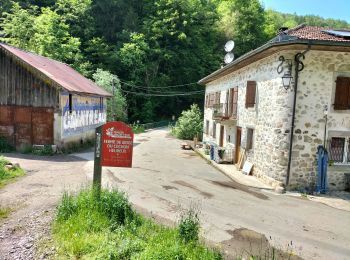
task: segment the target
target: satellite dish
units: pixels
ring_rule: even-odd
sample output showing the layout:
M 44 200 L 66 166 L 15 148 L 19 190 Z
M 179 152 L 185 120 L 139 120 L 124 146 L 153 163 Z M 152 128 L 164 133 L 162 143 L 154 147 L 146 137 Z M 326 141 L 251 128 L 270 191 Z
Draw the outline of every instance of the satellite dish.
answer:
M 231 40 L 226 43 L 224 48 L 226 52 L 231 52 L 233 49 L 235 45 L 234 41 L 232 40 Z
M 234 54 L 230 52 L 226 54 L 224 58 L 225 65 L 226 64 L 227 64 L 231 63 L 234 59 Z

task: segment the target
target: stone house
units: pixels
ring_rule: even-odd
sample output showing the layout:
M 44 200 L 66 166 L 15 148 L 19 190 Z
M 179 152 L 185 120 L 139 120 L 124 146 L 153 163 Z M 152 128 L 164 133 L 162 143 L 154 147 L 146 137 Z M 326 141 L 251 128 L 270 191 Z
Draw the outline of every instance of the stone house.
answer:
M 330 161 L 328 168 L 328 184 L 330 190 L 343 190 L 349 188 L 350 158 L 350 31 L 338 31 L 326 28 L 302 25 L 292 29 L 285 29 L 280 31 L 279 35 L 262 46 L 242 56 L 199 81 L 206 89 L 203 140 L 215 142 L 220 146 L 233 149 L 233 163 L 237 162 L 244 152 L 244 158 L 253 164 L 252 174 L 273 185 L 286 185 L 290 187 L 311 187 L 315 185 L 317 170 L 316 154 L 319 145 L 324 145 L 328 150 Z
M 81 143 L 94 137 L 94 132 L 96 127 L 106 122 L 106 99 L 112 95 L 101 88 L 66 64 L 0 43 L 0 136 L 6 137 L 7 141 L 18 149 L 34 145 L 56 145 L 60 147 L 73 143 Z

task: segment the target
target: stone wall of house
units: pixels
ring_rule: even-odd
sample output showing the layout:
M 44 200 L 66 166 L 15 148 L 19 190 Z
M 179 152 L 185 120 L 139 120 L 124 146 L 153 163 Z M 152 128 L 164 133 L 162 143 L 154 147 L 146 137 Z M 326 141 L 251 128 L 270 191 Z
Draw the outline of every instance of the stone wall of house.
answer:
M 206 93 L 221 91 L 223 96 L 228 89 L 238 86 L 238 118 L 235 126 L 225 126 L 225 134 L 224 147 L 230 142 L 234 147 L 236 138 L 236 127 L 242 127 L 242 147 L 245 147 L 247 131 L 248 127 L 254 129 L 253 149 L 247 152 L 247 159 L 254 164 L 253 174 L 272 184 L 284 183 L 287 172 L 293 98 L 294 92 L 293 88 L 286 91 L 282 86 L 281 74 L 277 73 L 276 68 L 280 63 L 278 59 L 281 54 L 287 59 L 293 60 L 298 51 L 291 50 L 277 53 L 271 56 L 251 64 L 226 76 L 209 83 L 206 88 Z M 296 116 L 290 182 L 291 187 L 314 187 L 316 178 L 316 158 L 317 146 L 323 144 L 325 123 L 324 108 L 327 104 L 329 109 L 326 139 L 335 136 L 350 136 L 350 111 L 335 111 L 333 107 L 335 91 L 335 81 L 338 76 L 350 76 L 350 54 L 346 53 L 318 51 L 310 50 L 305 56 L 304 64 L 305 68 L 299 75 L 299 87 L 297 95 Z M 339 190 L 344 189 L 345 173 L 350 173 L 350 166 L 339 166 L 335 169 L 330 166 L 328 178 L 329 188 Z M 256 103 L 254 108 L 245 108 L 246 85 L 248 80 L 257 81 Z M 204 140 L 212 140 L 212 109 L 206 107 L 204 118 L 210 122 L 209 135 L 204 135 Z M 216 143 L 219 143 L 220 133 L 220 124 L 218 122 L 216 132 Z
M 337 76 L 350 76 L 350 54 L 337 52 L 315 51 L 310 50 L 305 56 L 304 64 L 305 68 L 300 74 L 297 97 L 295 131 L 295 136 L 293 148 L 293 155 L 290 184 L 300 186 L 313 186 L 316 178 L 316 158 L 317 146 L 322 144 L 331 137 L 342 136 L 350 137 L 350 110 L 338 111 L 334 110 L 335 83 Z M 344 181 L 345 177 L 344 173 L 350 173 L 350 166 L 337 166 L 335 170 L 331 165 L 328 169 L 328 182 L 330 190 L 339 190 L 344 189 Z M 325 137 L 325 118 L 324 111 L 326 105 L 329 109 L 327 128 Z
M 221 91 L 223 96 L 229 88 L 238 87 L 238 117 L 235 126 L 229 126 L 225 125 L 225 139 L 224 146 L 228 145 L 228 138 L 233 147 L 235 146 L 236 135 L 236 128 L 241 126 L 242 132 L 242 147 L 245 147 L 247 139 L 247 129 L 252 128 L 254 132 L 253 137 L 253 148 L 247 152 L 247 160 L 254 164 L 253 170 L 253 174 L 264 179 L 266 181 L 276 185 L 280 182 L 284 182 L 285 180 L 288 158 L 288 154 L 290 125 L 289 118 L 292 110 L 292 97 L 291 93 L 283 89 L 281 77 L 276 70 L 279 63 L 278 59 L 281 54 L 281 52 L 251 64 L 222 78 L 209 83 L 206 88 L 206 93 Z M 256 98 L 256 103 L 254 108 L 246 108 L 245 105 L 247 80 L 257 81 Z M 213 124 L 211 108 L 205 108 L 205 121 L 209 119 L 211 129 Z M 219 143 L 220 123 L 217 123 L 216 143 Z M 208 135 L 204 135 L 204 140 L 213 140 L 210 130 Z

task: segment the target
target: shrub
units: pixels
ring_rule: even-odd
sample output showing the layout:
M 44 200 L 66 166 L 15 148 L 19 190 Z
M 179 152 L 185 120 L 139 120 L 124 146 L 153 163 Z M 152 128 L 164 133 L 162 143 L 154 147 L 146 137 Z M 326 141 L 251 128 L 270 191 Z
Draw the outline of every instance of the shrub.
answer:
M 198 241 L 199 237 L 199 233 L 200 225 L 198 214 L 194 209 L 189 209 L 189 210 L 181 215 L 178 228 L 180 238 L 185 242 L 187 243 L 189 242 Z
M 5 153 L 10 152 L 14 150 L 14 148 L 10 145 L 5 137 L 0 136 L 0 151 L 1 153 Z
M 199 108 L 197 104 L 193 104 L 190 109 L 182 112 L 181 115 L 176 123 L 174 128 L 172 129 L 172 133 L 178 138 L 191 140 L 202 132 L 203 126 L 203 122 L 202 113 Z

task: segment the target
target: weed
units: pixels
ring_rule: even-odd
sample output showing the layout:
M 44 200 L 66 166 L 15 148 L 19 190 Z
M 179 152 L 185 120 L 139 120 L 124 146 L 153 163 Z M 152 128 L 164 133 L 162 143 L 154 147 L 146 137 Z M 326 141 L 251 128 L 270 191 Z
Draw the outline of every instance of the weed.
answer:
M 185 242 L 198 241 L 199 237 L 199 230 L 200 226 L 198 214 L 193 208 L 190 208 L 189 210 L 184 213 L 180 216 L 179 227 L 178 226 L 179 234 L 180 238 Z
M 43 149 L 32 150 L 32 153 L 36 155 L 45 156 L 50 156 L 54 155 L 54 152 L 51 145 L 44 145 Z
M 199 225 L 196 233 L 193 229 L 192 225 L 188 224 L 191 235 L 187 231 L 187 237 L 191 237 L 191 243 L 186 243 L 179 235 L 179 228 L 170 228 L 157 224 L 150 220 L 146 219 L 134 211 L 131 206 L 124 193 L 114 190 L 111 191 L 103 190 L 98 198 L 92 189 L 84 189 L 75 196 L 67 193 L 64 193 L 60 204 L 57 209 L 57 216 L 53 226 L 53 234 L 54 242 L 57 248 L 57 255 L 59 259 L 70 258 L 95 259 L 222 259 L 221 255 L 217 252 L 207 248 L 198 241 L 198 235 Z M 192 219 L 195 215 L 191 213 L 191 217 L 184 218 L 184 222 L 188 223 L 187 219 Z
M 84 141 L 82 140 L 79 142 L 75 142 L 67 144 L 66 146 L 61 148 L 61 152 L 68 154 L 80 152 L 90 148 L 94 146 L 95 144 L 95 143 L 94 139 L 88 139 Z
M 0 219 L 4 219 L 7 218 L 12 211 L 12 209 L 8 207 L 0 207 Z
M 132 126 L 133 133 L 136 134 L 144 133 L 145 131 L 145 129 L 143 125 L 137 124 L 134 123 Z
M 14 149 L 15 148 L 10 145 L 5 137 L 0 136 L 0 152 L 3 153 L 12 152 Z
M 25 154 L 29 154 L 33 152 L 33 147 L 31 145 L 27 145 L 23 147 L 20 149 L 21 154 L 22 153 Z
M 16 178 L 24 175 L 24 173 L 23 169 L 14 165 L 9 169 L 6 167 L 4 166 L 9 165 L 10 165 L 10 162 L 4 158 L 5 157 L 0 156 L 0 187 L 1 187 L 11 182 Z

